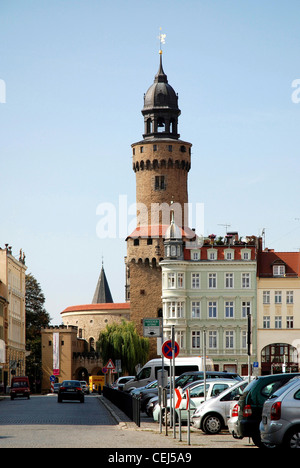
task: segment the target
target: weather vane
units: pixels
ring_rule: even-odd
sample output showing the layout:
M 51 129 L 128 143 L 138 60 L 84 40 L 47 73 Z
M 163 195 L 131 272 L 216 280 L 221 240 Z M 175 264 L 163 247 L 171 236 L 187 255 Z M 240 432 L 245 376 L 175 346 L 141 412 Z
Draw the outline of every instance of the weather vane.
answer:
M 166 34 L 162 34 L 161 32 L 162 28 L 160 26 L 160 33 L 158 37 L 160 44 L 160 48 L 159 53 L 162 54 L 162 44 L 166 44 L 165 43 Z

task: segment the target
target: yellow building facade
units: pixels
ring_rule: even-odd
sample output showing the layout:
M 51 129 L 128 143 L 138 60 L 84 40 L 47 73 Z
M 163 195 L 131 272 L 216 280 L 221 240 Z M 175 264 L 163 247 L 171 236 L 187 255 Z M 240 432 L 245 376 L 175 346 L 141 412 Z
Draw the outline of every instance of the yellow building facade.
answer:
M 2 298 L 0 308 L 0 332 L 5 345 L 5 362 L 1 363 L 0 382 L 5 386 L 10 385 L 12 375 L 24 375 L 26 371 L 25 366 L 26 325 L 25 300 L 25 276 L 27 268 L 25 265 L 25 256 L 20 250 L 19 259 L 15 258 L 12 253 L 12 248 L 6 245 L 5 249 L 0 249 L 0 295 Z
M 282 372 L 298 371 L 300 367 L 300 274 L 300 252 L 276 252 L 272 251 L 262 252 L 258 267 L 257 290 L 257 355 L 259 360 L 261 375 Z

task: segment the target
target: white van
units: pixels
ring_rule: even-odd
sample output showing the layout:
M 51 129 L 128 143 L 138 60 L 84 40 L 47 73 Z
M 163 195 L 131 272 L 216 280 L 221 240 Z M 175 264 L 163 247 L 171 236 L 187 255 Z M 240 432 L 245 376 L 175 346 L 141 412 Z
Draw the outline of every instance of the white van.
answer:
M 157 359 L 153 359 L 147 362 L 138 373 L 135 378 L 135 379 L 125 384 L 123 390 L 129 392 L 134 388 L 143 387 L 150 383 L 158 378 L 158 371 L 162 369 L 162 357 Z M 204 371 L 204 359 L 201 357 L 176 357 L 175 360 L 175 376 L 177 377 L 186 372 L 197 371 Z M 164 358 L 164 370 L 168 372 L 168 376 L 170 376 L 170 370 L 171 360 Z M 212 360 L 206 357 L 206 371 L 213 371 L 214 369 Z

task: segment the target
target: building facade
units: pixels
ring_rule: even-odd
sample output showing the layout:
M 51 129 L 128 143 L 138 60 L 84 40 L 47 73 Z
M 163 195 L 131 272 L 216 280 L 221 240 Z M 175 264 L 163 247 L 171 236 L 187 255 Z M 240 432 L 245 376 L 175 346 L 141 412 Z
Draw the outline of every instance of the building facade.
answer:
M 277 252 L 267 249 L 260 254 L 258 264 L 257 297 L 257 351 L 260 364 L 261 375 L 285 371 L 298 371 L 300 362 L 300 284 L 300 252 Z
M 171 327 L 175 325 L 175 338 L 180 347 L 180 355 L 203 355 L 204 349 L 204 339 L 206 353 L 214 362 L 216 370 L 238 372 L 242 375 L 248 375 L 248 317 L 250 313 L 252 330 L 251 343 L 251 362 L 256 361 L 256 276 L 257 254 L 260 247 L 258 238 L 248 238 L 247 242 L 239 240 L 237 233 L 232 233 L 222 242 L 217 243 L 214 236 L 204 241 L 203 246 L 201 241 L 183 245 L 183 256 L 178 249 L 180 239 L 174 234 L 172 239 L 166 238 L 165 245 L 166 249 L 165 258 L 160 264 L 162 269 L 162 293 L 164 334 L 166 338 L 170 337 Z M 172 255 L 172 245 L 176 246 Z
M 2 298 L 0 302 L 0 332 L 2 335 L 2 339 L 5 343 L 5 363 L 2 363 L 2 369 L 0 379 L 4 386 L 10 385 L 12 375 L 25 375 L 25 364 L 26 326 L 25 299 L 25 276 L 27 268 L 25 265 L 25 255 L 20 251 L 19 259 L 15 258 L 12 253 L 12 249 L 8 244 L 4 249 L 0 249 L 0 280 L 1 294 Z

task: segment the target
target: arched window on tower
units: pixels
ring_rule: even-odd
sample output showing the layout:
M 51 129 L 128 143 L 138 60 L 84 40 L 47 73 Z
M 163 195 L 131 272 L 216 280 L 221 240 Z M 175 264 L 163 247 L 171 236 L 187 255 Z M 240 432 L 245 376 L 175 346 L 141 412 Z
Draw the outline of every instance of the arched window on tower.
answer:
M 90 338 L 89 341 L 89 347 L 90 351 L 95 351 L 95 342 L 94 338 Z
M 148 118 L 147 121 L 147 125 L 146 129 L 147 133 L 148 134 L 152 133 L 152 123 L 151 118 Z
M 160 132 L 164 132 L 165 130 L 165 119 L 163 117 L 159 117 L 157 120 L 157 131 Z

